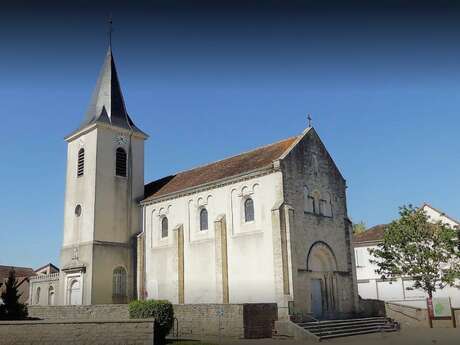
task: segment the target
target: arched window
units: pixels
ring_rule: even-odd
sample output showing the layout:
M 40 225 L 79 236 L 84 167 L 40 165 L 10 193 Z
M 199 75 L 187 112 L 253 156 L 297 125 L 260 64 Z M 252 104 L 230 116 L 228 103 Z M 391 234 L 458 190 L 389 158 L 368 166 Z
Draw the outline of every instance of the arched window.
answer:
M 114 269 L 113 274 L 113 298 L 115 303 L 124 303 L 127 295 L 127 274 L 125 268 L 121 267 L 118 267 Z
M 37 287 L 35 295 L 35 304 L 39 304 L 40 302 L 40 295 L 41 291 L 40 287 Z
M 118 147 L 116 151 L 116 176 L 126 177 L 127 175 L 127 156 L 126 151 L 122 148 Z
M 78 152 L 77 172 L 77 177 L 83 176 L 84 174 L 84 164 L 85 152 L 83 148 L 81 148 Z
M 161 237 L 164 238 L 168 236 L 168 219 L 167 217 L 163 217 L 161 221 Z
M 305 212 L 314 213 L 316 212 L 315 208 L 315 200 L 313 196 L 311 194 L 307 186 L 304 186 L 304 210 Z
M 332 217 L 332 211 L 331 198 L 329 193 L 327 191 L 322 197 L 320 200 L 319 206 L 320 210 L 320 214 L 324 216 L 331 217 Z
M 208 230 L 208 213 L 206 209 L 207 208 L 202 208 L 200 212 L 200 231 Z
M 55 294 L 54 287 L 52 286 L 50 286 L 48 292 L 48 305 L 54 305 Z
M 244 205 L 244 210 L 245 222 L 249 222 L 254 221 L 254 204 L 253 199 L 249 198 L 245 200 Z
M 81 300 L 82 294 L 81 296 L 80 281 L 77 279 L 73 279 L 70 284 L 69 293 L 69 304 L 72 305 L 79 305 L 81 304 Z

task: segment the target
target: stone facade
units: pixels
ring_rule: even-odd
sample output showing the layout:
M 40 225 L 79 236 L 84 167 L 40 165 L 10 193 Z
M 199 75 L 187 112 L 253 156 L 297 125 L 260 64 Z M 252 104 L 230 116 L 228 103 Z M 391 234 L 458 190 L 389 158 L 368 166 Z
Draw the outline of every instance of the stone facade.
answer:
M 131 345 L 149 345 L 153 344 L 154 338 L 154 320 L 148 319 L 143 320 L 103 321 L 84 321 L 82 320 L 74 321 L 4 321 L 0 322 L 0 343 L 3 345 L 51 345 L 58 344 L 81 345 L 112 345 L 116 344 Z
M 317 317 L 335 317 L 356 312 L 358 303 L 356 288 L 355 271 L 351 243 L 351 224 L 348 218 L 346 200 L 346 183 L 326 149 L 314 130 L 309 130 L 296 144 L 294 148 L 281 158 L 286 223 L 289 223 L 288 231 L 290 260 L 289 273 L 291 280 L 292 308 L 289 314 L 316 314 L 313 305 L 314 294 L 312 290 L 312 280 L 316 280 L 320 286 L 316 292 L 323 302 L 317 308 L 322 310 L 322 315 L 313 315 Z

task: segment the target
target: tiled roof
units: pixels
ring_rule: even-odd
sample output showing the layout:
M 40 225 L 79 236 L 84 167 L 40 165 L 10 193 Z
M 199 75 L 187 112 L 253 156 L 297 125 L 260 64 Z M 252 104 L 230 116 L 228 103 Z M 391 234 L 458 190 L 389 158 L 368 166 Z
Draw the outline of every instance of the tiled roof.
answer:
M 10 270 L 13 268 L 15 271 L 16 277 L 27 277 L 34 276 L 35 274 L 34 270 L 32 268 L 22 267 L 10 266 L 0 265 L 0 280 L 7 278 L 8 278 Z
M 384 232 L 387 225 L 388 224 L 382 224 L 372 227 L 365 231 L 358 234 L 353 235 L 353 243 L 374 242 L 381 241 L 383 238 Z
M 242 154 L 179 173 L 165 177 L 150 183 L 145 186 L 145 195 L 144 202 L 162 196 L 209 183 L 218 181 L 222 179 L 235 176 L 269 166 L 272 162 L 280 157 L 294 142 L 299 137 L 295 136 Z

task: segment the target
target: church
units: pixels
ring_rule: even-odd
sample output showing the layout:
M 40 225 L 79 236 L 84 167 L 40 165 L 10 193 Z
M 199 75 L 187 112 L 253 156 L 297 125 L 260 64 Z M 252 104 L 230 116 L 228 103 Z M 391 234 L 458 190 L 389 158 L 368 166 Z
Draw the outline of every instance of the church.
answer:
M 29 304 L 34 305 L 78 305 L 126 303 L 134 299 L 166 299 L 175 304 L 277 303 L 279 316 L 298 315 L 312 315 L 317 318 L 339 317 L 356 312 L 358 308 L 357 286 L 353 250 L 351 245 L 352 227 L 347 214 L 346 182 L 314 128 L 310 126 L 297 135 L 238 155 L 146 183 L 144 179 L 144 144 L 149 136 L 136 125 L 126 109 L 112 52 L 109 46 L 89 108 L 81 125 L 64 139 L 68 144 L 63 237 L 60 272 L 31 279 Z

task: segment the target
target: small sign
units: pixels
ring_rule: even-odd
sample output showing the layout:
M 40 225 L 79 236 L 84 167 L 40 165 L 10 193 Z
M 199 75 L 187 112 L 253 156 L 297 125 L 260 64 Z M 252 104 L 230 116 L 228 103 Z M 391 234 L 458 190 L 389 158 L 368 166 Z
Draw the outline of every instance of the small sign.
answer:
M 427 298 L 427 305 L 428 313 L 430 320 L 434 318 L 433 303 L 431 298 Z
M 437 298 L 432 298 L 432 303 L 433 313 L 434 317 L 451 317 L 452 315 L 450 299 L 449 297 L 435 297 Z

